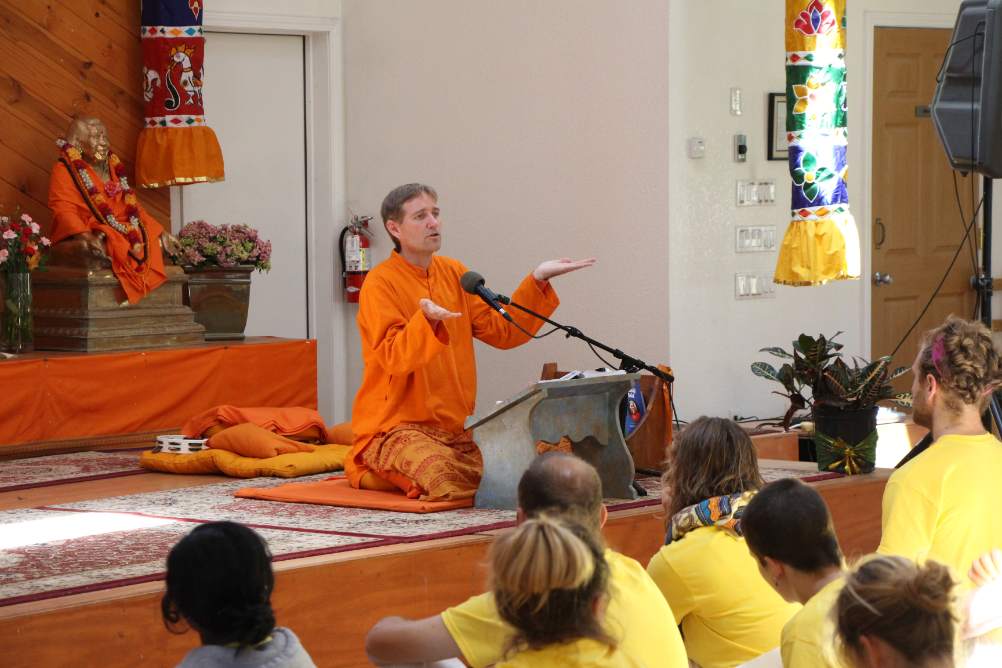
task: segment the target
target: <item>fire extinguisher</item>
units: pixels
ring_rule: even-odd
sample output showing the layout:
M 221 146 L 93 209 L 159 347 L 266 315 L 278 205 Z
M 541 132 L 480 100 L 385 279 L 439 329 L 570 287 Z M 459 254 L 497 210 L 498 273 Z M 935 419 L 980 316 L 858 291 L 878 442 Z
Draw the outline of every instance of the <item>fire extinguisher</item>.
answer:
M 372 216 L 356 216 L 351 217 L 351 223 L 341 231 L 338 244 L 339 248 L 345 299 L 350 303 L 358 303 L 360 290 L 367 274 L 371 267 L 370 241 L 367 229 Z

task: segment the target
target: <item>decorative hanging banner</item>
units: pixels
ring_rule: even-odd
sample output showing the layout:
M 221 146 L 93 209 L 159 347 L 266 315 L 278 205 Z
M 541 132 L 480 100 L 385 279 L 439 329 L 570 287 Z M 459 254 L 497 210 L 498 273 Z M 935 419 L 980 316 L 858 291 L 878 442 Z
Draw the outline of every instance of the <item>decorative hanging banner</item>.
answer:
M 789 168 L 792 181 L 792 219 L 781 245 L 774 277 L 776 283 L 794 286 L 820 285 L 832 280 L 858 279 L 861 271 L 858 233 L 849 208 L 847 189 L 847 112 L 845 50 L 845 0 L 786 0 L 786 122 Z
M 216 135 L 206 124 L 202 98 L 204 43 L 202 24 L 204 4 L 201 0 L 142 0 L 143 81 L 145 106 L 145 126 L 138 137 L 136 173 L 137 182 L 144 187 L 151 188 L 218 181 L 224 178 L 223 156 Z

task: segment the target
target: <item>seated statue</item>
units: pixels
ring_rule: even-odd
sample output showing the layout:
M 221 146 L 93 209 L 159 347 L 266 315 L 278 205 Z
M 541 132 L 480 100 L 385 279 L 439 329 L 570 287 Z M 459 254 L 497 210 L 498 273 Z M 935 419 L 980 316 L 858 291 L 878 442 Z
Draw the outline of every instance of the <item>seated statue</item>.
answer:
M 124 165 L 110 149 L 106 127 L 98 118 L 82 117 L 72 121 L 64 139 L 59 140 L 60 158 L 53 168 L 50 181 L 48 204 L 54 215 L 50 238 L 53 243 L 49 261 L 51 265 L 84 268 L 90 270 L 112 269 L 130 303 L 135 304 L 166 280 L 163 252 L 177 250 L 177 240 L 143 209 L 125 175 Z

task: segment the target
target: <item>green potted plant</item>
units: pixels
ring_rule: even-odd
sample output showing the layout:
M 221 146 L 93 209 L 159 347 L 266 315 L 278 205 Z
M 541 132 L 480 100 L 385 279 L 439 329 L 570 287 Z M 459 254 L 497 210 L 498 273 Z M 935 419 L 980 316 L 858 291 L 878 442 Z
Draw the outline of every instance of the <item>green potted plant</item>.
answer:
M 193 221 L 184 225 L 178 235 L 178 250 L 171 258 L 183 268 L 188 277 L 184 302 L 193 309 L 196 322 L 205 326 L 205 340 L 222 340 L 243 339 L 248 315 L 252 271 L 270 271 L 271 242 L 260 238 L 256 230 L 245 225 L 212 225 L 204 221 Z
M 760 350 L 784 360 L 778 369 L 766 362 L 756 362 L 751 365 L 752 374 L 780 383 L 785 391 L 775 393 L 788 398 L 791 404 L 784 417 L 783 426 L 787 430 L 795 413 L 810 408 L 815 428 L 814 441 L 817 450 L 819 470 L 853 474 L 871 472 L 875 466 L 877 404 L 882 401 L 890 401 L 905 406 L 911 406 L 910 393 L 896 393 L 890 382 L 909 371 L 908 366 L 890 370 L 891 356 L 885 356 L 870 362 L 854 357 L 851 367 L 846 363 L 841 352 L 843 345 L 834 340 L 841 332 L 827 338 L 820 334 L 817 338 L 802 334 L 792 343 L 792 353 L 780 347 L 764 348 Z

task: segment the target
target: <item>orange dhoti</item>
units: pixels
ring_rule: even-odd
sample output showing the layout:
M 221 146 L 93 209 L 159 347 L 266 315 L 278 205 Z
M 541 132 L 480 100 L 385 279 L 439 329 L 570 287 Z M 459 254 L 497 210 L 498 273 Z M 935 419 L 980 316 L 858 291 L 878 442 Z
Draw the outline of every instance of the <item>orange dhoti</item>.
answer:
M 381 437 L 375 438 L 361 454 L 362 461 L 372 474 L 402 489 L 409 497 L 429 501 L 453 500 L 472 497 L 478 488 L 483 470 L 482 457 L 468 430 L 455 435 L 429 426 L 405 423 L 397 426 Z

